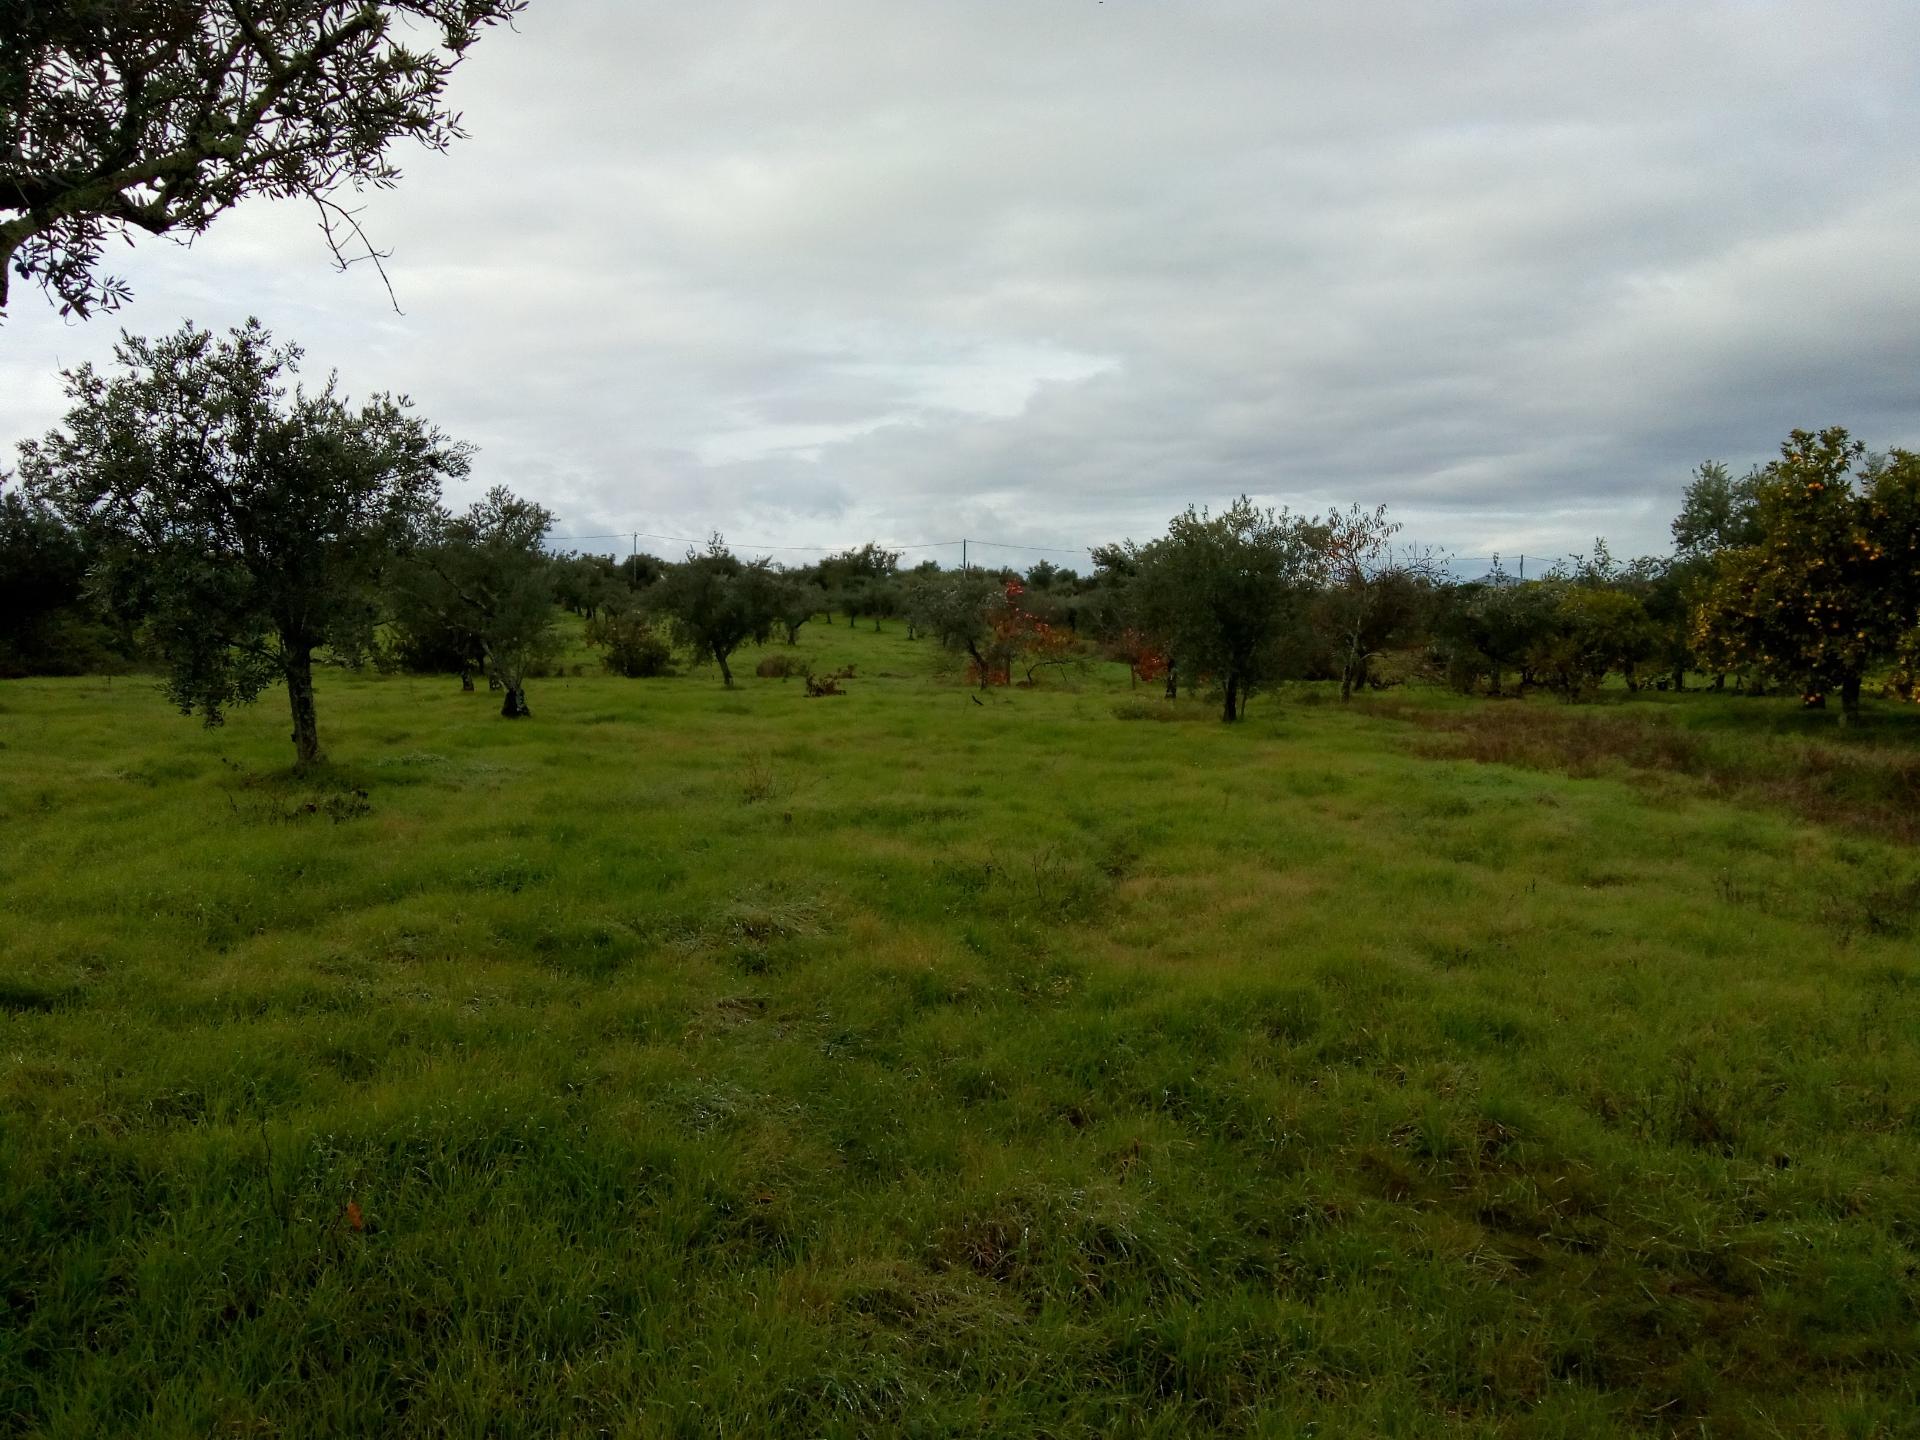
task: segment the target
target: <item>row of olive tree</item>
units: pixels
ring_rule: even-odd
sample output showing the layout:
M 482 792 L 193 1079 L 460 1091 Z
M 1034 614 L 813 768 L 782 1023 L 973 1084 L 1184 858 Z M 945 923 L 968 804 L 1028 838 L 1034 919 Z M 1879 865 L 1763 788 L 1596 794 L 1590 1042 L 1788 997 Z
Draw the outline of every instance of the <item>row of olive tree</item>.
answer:
M 1405 640 L 1417 617 L 1412 598 L 1436 573 L 1430 556 L 1394 544 L 1398 528 L 1381 510 L 1352 510 L 1313 520 L 1257 506 L 1243 497 L 1217 516 L 1194 508 L 1175 518 L 1164 538 L 1095 551 L 1096 572 L 1085 579 L 1044 561 L 1023 577 L 1008 571 L 944 570 L 931 562 L 901 573 L 897 554 L 871 544 L 789 571 L 732 557 L 719 539 L 643 586 L 624 586 L 610 557 L 568 557 L 573 608 L 622 616 L 597 622 L 613 666 L 626 626 L 663 624 L 679 644 L 718 665 L 725 683 L 732 684 L 728 658 L 738 645 L 784 632 L 790 642 L 807 618 L 821 612 L 903 619 L 910 637 L 925 635 L 968 658 L 970 674 L 982 687 L 1072 661 L 1084 616 L 1088 639 L 1135 643 L 1141 655 L 1154 655 L 1172 693 L 1183 676 L 1217 685 L 1225 719 L 1237 719 L 1248 697 L 1276 680 L 1309 672 L 1329 655 L 1345 696 L 1370 679 L 1372 664 L 1385 648 Z
M 299 354 L 253 322 L 221 339 L 189 326 L 159 341 L 124 338 L 115 375 L 69 371 L 67 425 L 20 447 L 25 491 L 0 495 L 0 556 L 20 558 L 0 576 L 12 604 L 0 640 L 0 666 L 68 631 L 60 601 L 84 580 L 93 614 L 124 649 L 136 628 L 165 661 L 172 699 L 211 722 L 276 679 L 287 683 L 299 763 L 321 756 L 312 689 L 315 654 L 392 656 L 416 668 L 487 674 L 510 717 L 526 714 L 525 680 L 553 651 L 556 600 L 578 611 L 623 674 L 654 673 L 670 638 L 733 680 L 730 658 L 742 644 L 796 635 L 816 612 L 885 613 L 967 656 L 982 686 L 1068 659 L 1081 624 L 1137 674 L 1215 686 L 1230 721 L 1253 693 L 1285 677 L 1337 678 L 1343 698 L 1371 682 L 1380 656 L 1424 648 L 1459 686 L 1500 693 L 1508 677 L 1579 699 L 1609 674 L 1664 687 L 1701 668 L 1840 696 L 1845 716 L 1857 712 L 1864 675 L 1882 665 L 1910 692 L 1920 648 L 1920 460 L 1903 452 L 1871 457 L 1842 431 L 1795 432 L 1777 462 L 1737 483 L 1715 465 L 1701 466 L 1675 525 L 1677 556 L 1618 565 L 1604 547 L 1541 580 L 1519 584 L 1500 569 L 1471 584 L 1449 584 L 1430 554 L 1401 546 L 1383 509 L 1301 517 L 1239 500 L 1217 515 L 1190 507 L 1157 539 L 1096 550 L 1089 578 L 1041 565 L 1027 575 L 898 567 L 898 554 L 869 544 L 795 571 L 732 556 L 719 538 L 681 562 L 545 554 L 552 515 L 500 488 L 458 515 L 440 505 L 441 481 L 467 474 L 471 455 L 389 395 L 353 407 L 331 379 L 314 391 L 297 384 Z

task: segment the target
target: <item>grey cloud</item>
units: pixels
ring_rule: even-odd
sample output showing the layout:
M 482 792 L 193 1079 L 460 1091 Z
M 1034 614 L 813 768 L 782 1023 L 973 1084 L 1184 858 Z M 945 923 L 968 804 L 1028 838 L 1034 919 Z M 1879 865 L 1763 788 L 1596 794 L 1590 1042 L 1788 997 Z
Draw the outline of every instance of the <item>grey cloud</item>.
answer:
M 1844 423 L 1875 444 L 1920 444 L 1920 288 L 1907 252 L 1920 215 L 1920 14 L 1906 3 L 1375 3 L 1340 7 L 1007 0 L 905 6 L 865 0 L 671 7 L 537 0 L 518 33 L 488 36 L 455 80 L 474 137 L 446 157 L 418 156 L 400 190 L 367 201 L 406 314 L 394 317 L 373 274 L 329 275 L 309 217 L 292 206 L 247 206 L 187 253 L 149 244 L 132 253 L 136 329 L 261 316 L 358 391 L 405 388 L 446 428 L 483 446 L 476 484 L 508 482 L 561 511 L 567 533 L 644 530 L 823 544 L 957 535 L 1076 545 L 1153 532 L 1188 501 L 1217 504 L 1242 491 L 1300 507 L 1387 502 L 1422 536 L 1470 552 L 1583 549 L 1602 531 L 1623 551 L 1659 548 L 1684 475 L 1700 458 L 1763 459 L 1790 426 Z M 106 353 L 110 327 L 65 328 L 23 295 L 0 338 L 0 436 L 33 434 L 58 416 L 53 364 Z

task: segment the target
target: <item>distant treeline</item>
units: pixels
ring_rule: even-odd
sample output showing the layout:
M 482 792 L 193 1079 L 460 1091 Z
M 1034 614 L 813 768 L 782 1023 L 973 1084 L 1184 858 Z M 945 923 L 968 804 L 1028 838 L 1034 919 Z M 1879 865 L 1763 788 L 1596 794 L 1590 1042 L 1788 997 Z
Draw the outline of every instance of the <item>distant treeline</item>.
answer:
M 902 570 L 898 553 L 869 544 L 799 567 L 723 562 L 762 579 L 765 609 L 790 640 L 809 617 L 897 621 L 968 653 L 981 683 L 1008 682 L 1023 662 L 1059 659 L 1063 635 L 1090 644 L 1175 693 L 1183 678 L 1219 689 L 1227 719 L 1248 693 L 1281 679 L 1339 680 L 1343 694 L 1419 676 L 1494 695 L 1537 688 L 1577 702 L 1616 677 L 1627 688 L 1685 689 L 1691 681 L 1761 693 L 1785 687 L 1815 706 L 1834 696 L 1843 715 L 1853 715 L 1871 678 L 1887 693 L 1911 701 L 1920 672 L 1920 458 L 1901 450 L 1873 455 L 1841 429 L 1792 432 L 1777 460 L 1736 480 L 1722 462 L 1703 462 L 1684 489 L 1669 555 L 1618 561 L 1603 541 L 1528 581 L 1509 573 L 1497 559 L 1484 577 L 1455 580 L 1438 554 L 1399 543 L 1399 528 L 1380 507 L 1305 518 L 1239 501 L 1217 516 L 1193 509 L 1174 519 L 1165 538 L 1096 548 L 1087 574 L 1043 560 L 1027 570 L 950 571 L 931 561 Z M 647 613 L 657 584 L 677 567 L 651 558 L 571 554 L 555 560 L 557 598 L 593 624 L 602 614 Z M 721 542 L 685 563 L 723 564 Z
M 1754 693 L 1784 687 L 1852 717 L 1870 685 L 1911 700 L 1920 666 L 1920 456 L 1870 453 L 1843 430 L 1793 431 L 1775 461 L 1738 479 L 1712 461 L 1695 471 L 1673 524 L 1674 554 L 1618 562 L 1604 545 L 1529 581 L 1502 569 L 1462 583 L 1434 553 L 1405 543 L 1383 507 L 1302 516 L 1238 500 L 1219 513 L 1189 507 L 1157 538 L 1096 548 L 1085 574 L 1043 560 L 1026 571 L 902 567 L 900 554 L 870 543 L 797 567 L 735 557 L 720 536 L 677 561 L 549 551 L 552 515 L 501 488 L 459 514 L 440 504 L 442 479 L 467 474 L 471 454 L 389 395 L 352 407 L 329 382 L 316 392 L 294 384 L 300 354 L 253 322 L 220 338 L 190 326 L 158 341 L 124 339 L 111 377 L 85 367 L 65 375 L 70 408 L 63 426 L 19 448 L 19 471 L 0 488 L 0 675 L 70 674 L 148 664 L 161 672 L 175 704 L 217 725 L 226 707 L 286 682 L 300 762 L 321 757 L 311 678 L 315 662 L 486 677 L 509 717 L 527 714 L 526 686 L 556 655 L 558 610 L 574 611 L 609 669 L 635 678 L 664 672 L 676 652 L 714 665 L 726 685 L 741 645 L 795 640 L 809 622 L 895 624 L 956 652 L 978 685 L 1036 683 L 1044 670 L 1101 655 L 1128 665 L 1135 682 L 1215 694 L 1228 721 L 1259 691 L 1292 678 L 1338 681 L 1341 694 L 1423 678 L 1497 696 L 1535 687 L 1577 702 L 1617 676 L 1629 690 L 1731 684 Z

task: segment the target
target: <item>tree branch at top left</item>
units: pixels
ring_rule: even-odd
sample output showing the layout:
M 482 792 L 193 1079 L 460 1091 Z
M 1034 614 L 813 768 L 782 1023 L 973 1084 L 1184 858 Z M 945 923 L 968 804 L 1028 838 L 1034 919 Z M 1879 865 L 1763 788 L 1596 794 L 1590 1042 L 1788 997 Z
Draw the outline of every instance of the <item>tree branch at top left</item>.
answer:
M 459 115 L 444 104 L 449 76 L 485 27 L 512 21 L 528 0 L 15 0 L 0 11 L 0 314 L 6 311 L 11 278 L 37 283 L 66 315 L 116 310 L 131 297 L 126 281 L 101 270 L 106 241 L 135 232 L 190 238 L 207 230 L 218 215 L 250 196 L 310 198 L 326 216 L 351 214 L 326 198 L 340 188 L 390 188 L 402 177 L 388 150 L 402 138 L 442 152 L 463 135 Z M 322 226 L 337 264 L 347 265 L 334 227 Z

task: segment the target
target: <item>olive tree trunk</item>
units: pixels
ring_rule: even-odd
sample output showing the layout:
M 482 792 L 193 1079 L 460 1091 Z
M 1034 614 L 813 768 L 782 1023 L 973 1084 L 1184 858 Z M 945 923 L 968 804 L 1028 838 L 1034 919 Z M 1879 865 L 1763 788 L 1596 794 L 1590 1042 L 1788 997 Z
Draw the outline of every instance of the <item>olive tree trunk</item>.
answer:
M 974 661 L 978 677 L 978 688 L 985 691 L 991 683 L 991 673 L 990 668 L 978 648 L 976 641 L 970 638 L 966 642 L 966 649 Z
M 287 685 L 293 727 L 291 737 L 296 750 L 296 765 L 302 769 L 321 762 L 324 758 L 319 745 L 313 683 L 311 644 L 301 643 L 283 646 L 283 665 Z
M 1842 709 L 1839 719 L 1842 725 L 1850 725 L 1858 722 L 1860 716 L 1862 685 L 1861 676 L 1854 674 L 1843 678 L 1841 690 Z

